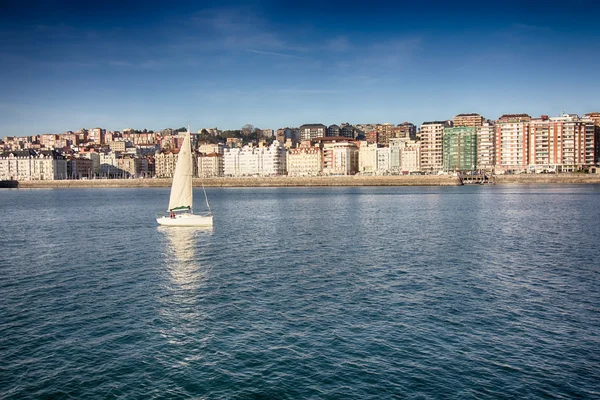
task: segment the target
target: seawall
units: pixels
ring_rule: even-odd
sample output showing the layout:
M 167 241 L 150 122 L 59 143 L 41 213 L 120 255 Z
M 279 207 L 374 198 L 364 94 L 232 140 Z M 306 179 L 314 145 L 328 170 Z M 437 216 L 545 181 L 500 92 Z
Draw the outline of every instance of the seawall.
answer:
M 233 178 L 216 178 L 194 179 L 194 186 L 199 187 L 203 181 L 205 187 L 310 187 L 343 186 L 458 186 L 459 182 L 456 177 L 445 175 L 417 175 L 415 176 L 346 176 L 324 177 L 263 177 Z M 67 180 L 45 181 L 20 181 L 18 188 L 124 188 L 147 187 L 169 187 L 172 179 L 97 179 L 95 180 Z M 600 174 L 523 174 L 519 175 L 496 175 L 496 184 L 600 184 Z
M 214 178 L 194 179 L 194 186 L 198 187 L 203 183 L 205 187 L 312 187 L 335 186 L 453 186 L 460 185 L 456 177 L 443 176 L 346 176 L 324 177 L 256 177 L 234 178 Z M 25 181 L 19 182 L 19 188 L 118 188 L 141 187 L 171 187 L 171 179 L 98 179 L 94 180 L 67 180 L 45 181 Z

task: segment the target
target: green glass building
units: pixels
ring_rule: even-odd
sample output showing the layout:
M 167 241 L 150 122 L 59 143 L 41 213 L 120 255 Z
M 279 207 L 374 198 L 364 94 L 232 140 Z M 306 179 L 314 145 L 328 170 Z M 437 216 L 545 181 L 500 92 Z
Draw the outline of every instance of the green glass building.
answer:
M 442 143 L 443 153 L 443 170 L 447 172 L 462 171 L 472 171 L 476 169 L 477 153 L 477 141 L 476 128 L 472 127 L 460 126 L 461 127 L 444 128 Z

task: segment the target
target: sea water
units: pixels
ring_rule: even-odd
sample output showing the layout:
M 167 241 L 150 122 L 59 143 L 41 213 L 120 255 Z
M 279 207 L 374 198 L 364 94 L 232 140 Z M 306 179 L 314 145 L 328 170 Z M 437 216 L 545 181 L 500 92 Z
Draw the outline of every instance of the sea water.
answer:
M 114 189 L 0 190 L 0 398 L 100 398 L 224 398 L 306 399 L 315 398 L 461 398 L 599 398 L 600 394 L 600 186 L 499 186 L 488 187 L 280 188 L 207 189 L 214 215 L 214 229 L 158 228 L 154 216 L 168 205 L 169 189 Z M 195 190 L 198 209 L 203 202 L 202 190 Z

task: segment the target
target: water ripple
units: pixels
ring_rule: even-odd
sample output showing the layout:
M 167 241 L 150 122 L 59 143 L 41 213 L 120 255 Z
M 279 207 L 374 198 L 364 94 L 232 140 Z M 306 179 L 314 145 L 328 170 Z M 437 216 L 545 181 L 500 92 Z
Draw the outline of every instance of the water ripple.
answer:
M 0 211 L 5 218 L 0 228 L 0 296 L 0 398 L 195 398 L 202 399 L 261 398 L 397 398 L 420 399 L 455 398 L 600 398 L 600 288 L 600 228 L 600 187 L 501 186 L 452 188 L 361 188 L 209 189 L 209 197 L 214 201 L 215 229 L 158 229 L 151 217 L 169 200 L 167 189 L 0 191 Z

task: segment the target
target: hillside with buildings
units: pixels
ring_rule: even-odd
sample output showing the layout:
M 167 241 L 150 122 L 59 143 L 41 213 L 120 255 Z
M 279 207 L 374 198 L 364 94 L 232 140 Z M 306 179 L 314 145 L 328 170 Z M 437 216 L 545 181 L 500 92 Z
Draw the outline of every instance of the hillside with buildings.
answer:
M 594 112 L 583 115 L 565 114 L 555 117 L 543 116 L 534 118 L 526 114 L 506 114 L 493 121 L 474 113 L 460 114 L 449 120 L 423 122 L 419 127 L 409 122 L 397 124 L 336 124 L 328 126 L 318 123 L 306 124 L 296 128 L 262 129 L 247 125 L 236 131 L 223 131 L 216 128 L 204 128 L 193 134 L 194 168 L 196 177 L 208 178 L 349 176 L 436 175 L 447 173 L 478 173 L 491 175 L 533 173 L 596 172 L 600 156 L 600 113 Z M 46 133 L 27 137 L 6 137 L 0 143 L 0 180 L 34 181 L 147 178 L 171 178 L 186 128 L 163 130 L 159 132 L 129 129 L 110 131 L 97 127 L 55 134 Z

